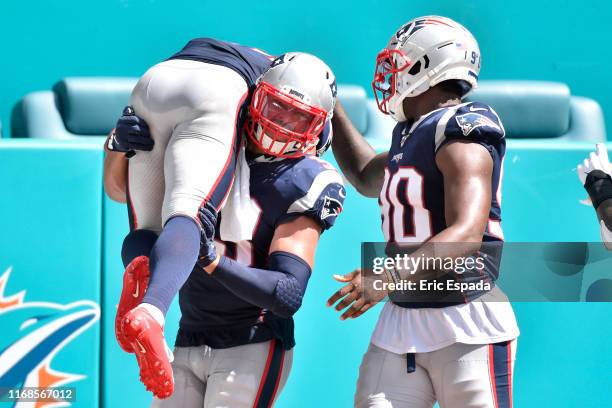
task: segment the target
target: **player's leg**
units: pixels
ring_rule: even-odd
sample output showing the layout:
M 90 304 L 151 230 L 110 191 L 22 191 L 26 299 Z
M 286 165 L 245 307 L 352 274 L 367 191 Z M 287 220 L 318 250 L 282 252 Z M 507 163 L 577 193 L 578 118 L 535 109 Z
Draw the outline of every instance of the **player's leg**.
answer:
M 293 350 L 286 351 L 282 348 L 281 341 L 275 340 L 266 342 L 246 345 L 225 349 L 214 350 L 212 374 L 208 378 L 208 384 L 204 404 L 204 408 L 230 407 L 235 408 L 257 408 L 272 407 L 285 384 L 291 369 Z
M 155 398 L 150 406 L 153 408 L 172 408 L 176 407 L 187 408 L 202 408 L 204 403 L 204 397 L 206 390 L 206 383 L 201 368 L 205 355 L 202 351 L 202 347 L 175 347 L 174 352 L 175 359 L 172 364 L 174 374 L 175 384 L 174 392 L 171 397 L 162 400 Z
M 150 69 L 140 78 L 131 95 L 130 102 L 139 116 L 146 120 L 155 143 L 153 151 L 141 151 L 130 159 L 128 170 L 127 195 L 127 205 L 131 232 L 125 237 L 122 247 L 122 258 L 125 268 L 122 290 L 115 320 L 115 331 L 118 342 L 125 351 L 132 353 L 133 349 L 123 334 L 121 328 L 122 320 L 126 313 L 138 305 L 142 300 L 149 281 L 149 255 L 161 228 L 161 212 L 165 190 L 163 161 L 165 150 L 175 125 L 170 115 L 164 114 L 160 108 L 161 101 L 151 97 L 150 88 L 153 81 L 166 74 L 161 63 Z
M 192 108 L 175 127 L 165 152 L 164 164 L 165 192 L 162 214 L 163 229 L 151 252 L 151 281 L 143 302 L 156 306 L 165 315 L 172 300 L 191 272 L 196 261 L 200 247 L 200 231 L 198 213 L 200 207 L 208 204 L 219 210 L 228 194 L 233 181 L 237 147 L 241 136 L 236 126 L 240 108 L 247 95 L 247 83 L 235 72 L 225 67 L 197 62 L 196 65 L 182 66 L 179 71 L 187 76 L 184 98 L 189 101 Z M 194 61 L 176 61 L 192 63 Z
M 512 392 L 513 370 L 516 348 L 516 340 L 499 343 L 484 345 L 470 345 L 457 343 L 446 348 L 429 353 L 431 357 L 429 371 L 438 401 L 441 408 L 447 408 L 459 406 L 469 408 L 510 408 L 512 404 Z
M 198 211 L 201 205 L 214 205 L 218 210 L 229 192 L 232 182 L 239 134 L 236 127 L 237 117 L 248 90 L 245 82 L 236 72 L 224 67 L 192 61 L 171 60 L 159 65 L 165 70 L 165 74 L 156 76 L 147 90 L 148 101 L 157 101 L 156 116 L 165 117 L 167 122 L 172 121 L 172 134 L 164 153 L 164 174 L 165 192 L 161 221 L 164 226 L 150 253 L 150 279 L 147 291 L 140 305 L 125 316 L 121 326 L 127 329 L 132 349 L 136 352 L 142 379 L 146 386 L 159 396 L 168 395 L 172 390 L 172 372 L 168 356 L 162 352 L 165 346 L 163 334 L 164 317 L 172 300 L 193 269 L 200 249 L 200 230 Z
M 417 358 L 414 372 L 408 372 L 408 362 L 407 355 L 396 354 L 382 349 L 370 343 L 368 350 L 364 356 L 360 367 L 354 406 L 358 408 L 432 408 L 435 402 L 433 388 L 427 372 Z

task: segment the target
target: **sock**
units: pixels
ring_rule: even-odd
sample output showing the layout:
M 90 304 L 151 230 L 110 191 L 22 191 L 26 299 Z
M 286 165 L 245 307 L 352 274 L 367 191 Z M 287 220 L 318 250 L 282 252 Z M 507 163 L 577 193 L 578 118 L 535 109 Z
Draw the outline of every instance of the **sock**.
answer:
M 151 277 L 147 291 L 143 299 L 143 303 L 148 303 L 157 307 L 165 316 L 172 301 L 192 271 L 197 260 L 200 248 L 200 227 L 191 217 L 177 216 L 168 220 L 150 253 L 150 267 Z
M 123 242 L 121 254 L 122 260 L 125 268 L 134 259 L 139 256 L 149 256 L 152 249 L 158 237 L 156 233 L 150 230 L 141 229 L 132 231 L 126 236 Z
M 135 308 L 141 308 L 147 310 L 163 329 L 165 323 L 165 319 L 163 314 L 161 310 L 155 306 L 147 303 L 142 303 Z M 168 356 L 169 361 L 173 363 L 174 357 L 172 351 L 164 340 L 165 349 Z
M 148 311 L 161 327 L 164 327 L 165 323 L 165 319 L 164 315 L 161 310 L 157 307 L 148 303 L 144 303 L 139 304 L 136 308 L 142 308 Z

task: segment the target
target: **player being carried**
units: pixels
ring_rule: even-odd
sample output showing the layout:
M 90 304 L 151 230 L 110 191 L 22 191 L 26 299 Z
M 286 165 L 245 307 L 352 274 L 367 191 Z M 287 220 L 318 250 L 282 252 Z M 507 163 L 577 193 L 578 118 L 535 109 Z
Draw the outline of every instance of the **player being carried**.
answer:
M 341 177 L 331 165 L 317 158 L 331 143 L 330 120 L 335 102 L 336 86 L 333 73 L 322 61 L 308 54 L 288 53 L 278 58 L 258 81 L 253 96 L 245 129 L 249 137 L 246 155 L 248 162 L 250 195 L 258 210 L 251 240 L 235 243 L 221 240 L 218 231 L 225 218 L 236 216 L 224 209 L 216 225 L 208 222 L 207 207 L 200 210 L 204 233 L 202 255 L 214 261 L 196 268 L 178 294 L 182 315 L 174 349 L 175 361 L 163 369 L 174 373 L 176 388 L 170 399 L 154 400 L 153 406 L 174 406 L 197 407 L 207 406 L 258 407 L 271 406 L 289 375 L 295 341 L 292 316 L 299 308 L 313 267 L 315 250 L 321 233 L 332 226 L 341 211 L 345 193 Z M 133 338 L 134 322 L 131 318 L 122 325 L 123 334 Z M 146 277 L 132 275 L 141 287 L 146 286 Z M 142 367 L 147 364 L 146 357 L 137 353 Z M 153 382 L 154 389 L 164 378 L 156 378 Z M 215 246 L 207 245 L 215 236 L 218 240 Z M 165 350 L 157 348 L 155 352 L 162 355 Z M 122 174 L 118 168 L 112 174 Z M 167 395 L 155 392 L 159 398 Z
M 124 350 L 132 352 L 133 348 L 121 333 L 121 324 L 127 313 L 137 320 L 150 320 L 156 322 L 141 328 L 137 352 L 157 347 L 162 339 L 160 335 L 168 308 L 195 265 L 200 249 L 202 226 L 198 213 L 201 208 L 207 208 L 208 223 L 216 223 L 216 215 L 226 200 L 233 182 L 237 156 L 242 140 L 241 128 L 256 79 L 268 68 L 274 58 L 256 49 L 209 38 L 199 38 L 190 41 L 184 48 L 168 59 L 150 68 L 138 81 L 130 97 L 130 107 L 126 108 L 106 144 L 105 172 L 117 172 L 120 177 L 109 177 L 104 185 L 113 199 L 127 196 L 130 230 L 123 243 L 122 258 L 128 272 L 124 276 L 124 295 L 119 304 L 114 329 Z M 171 392 L 171 373 L 140 365 L 144 383 L 153 382 L 149 374 L 154 372 L 166 380 L 157 384 L 154 391 L 162 396 Z M 145 297 L 138 296 L 139 303 L 128 302 L 132 292 L 126 288 L 134 284 L 127 279 L 132 276 L 150 276 Z M 205 254 L 199 261 L 209 265 L 214 259 Z M 143 150 L 130 159 L 129 168 L 122 153 L 131 158 L 136 149 Z M 136 286 L 135 292 L 140 295 L 145 288 Z M 150 138 L 142 138 L 142 132 L 150 132 Z M 237 186 L 237 192 L 245 190 Z
M 398 122 L 393 131 L 390 151 L 377 155 L 352 125 L 341 107 L 337 106 L 333 121 L 335 136 L 332 148 L 342 171 L 359 192 L 370 197 L 378 197 L 382 215 L 382 229 L 389 248 L 410 244 L 417 245 L 419 255 L 454 259 L 471 254 L 485 243 L 501 243 L 503 239 L 500 210 L 502 166 L 505 151 L 504 128 L 498 116 L 491 107 L 478 102 L 462 103 L 461 99 L 477 85 L 480 66 L 480 52 L 476 39 L 462 26 L 449 18 L 428 16 L 415 19 L 403 25 L 378 55 L 373 83 L 379 109 Z M 441 407 L 510 407 L 512 398 L 511 383 L 518 330 L 511 305 L 494 284 L 498 270 L 487 265 L 478 278 L 488 282 L 491 290 L 470 289 L 450 303 L 443 292 L 426 290 L 416 302 L 408 294 L 404 301 L 393 301 L 385 304 L 361 365 L 355 398 L 356 407 L 432 407 L 437 400 Z M 363 291 L 362 276 L 358 270 L 337 279 L 349 283 L 328 299 L 328 306 L 338 302 L 336 310 L 347 308 L 341 318 L 355 318 L 386 296 L 385 292 Z M 386 279 L 393 281 L 414 279 L 406 270 L 389 270 Z M 452 270 L 446 272 L 456 280 L 464 279 Z

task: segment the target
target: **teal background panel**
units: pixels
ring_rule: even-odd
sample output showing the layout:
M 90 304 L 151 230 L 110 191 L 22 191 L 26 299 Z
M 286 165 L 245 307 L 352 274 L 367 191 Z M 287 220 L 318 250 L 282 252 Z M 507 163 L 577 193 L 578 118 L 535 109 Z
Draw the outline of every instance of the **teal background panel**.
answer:
M 121 259 L 121 247 L 124 237 L 129 231 L 129 226 L 126 204 L 117 203 L 105 196 L 103 201 L 104 205 L 104 213 L 103 224 L 104 232 L 103 271 L 102 277 L 103 289 L 103 303 L 104 312 L 102 325 L 103 329 L 101 361 L 103 374 L 101 388 L 103 407 L 132 407 L 149 406 L 152 397 L 140 382 L 138 366 L 134 354 L 129 354 L 123 351 L 117 343 L 114 330 L 115 315 L 121 291 L 124 268 Z M 173 349 L 180 313 L 178 306 L 177 297 L 170 307 L 166 320 L 165 333 L 167 343 Z
M 84 143 L 44 143 L 28 141 L 0 141 L 0 275 L 11 267 L 12 271 L 1 295 L 6 299 L 24 290 L 23 304 L 18 307 L 5 307 L 0 310 L 0 350 L 20 339 L 41 337 L 51 341 L 42 346 L 43 354 L 39 358 L 33 351 L 33 345 L 26 349 L 32 360 L 49 362 L 51 370 L 72 375 L 66 387 L 76 387 L 76 401 L 74 407 L 98 407 L 99 379 L 100 329 L 99 325 L 101 226 L 102 171 L 102 156 L 98 146 Z M 43 344 L 41 339 L 32 344 Z
M 96 322 L 59 351 L 50 366 L 55 370 L 88 376 L 72 384 L 77 387 L 78 401 L 74 406 L 96 406 L 100 398 L 104 407 L 148 405 L 151 397 L 139 382 L 135 358 L 121 351 L 115 343 L 113 325 L 123 269 L 120 259 L 121 243 L 128 229 L 125 206 L 113 203 L 102 195 L 102 149 L 99 140 L 67 142 L 21 140 L 0 142 L 0 225 L 0 274 L 12 266 L 12 273 L 3 293 L 5 298 L 26 289 L 25 302 L 43 302 L 65 305 L 79 301 L 89 301 L 101 305 L 102 323 Z M 325 307 L 325 301 L 340 285 L 331 278 L 334 273 L 347 274 L 360 264 L 360 242 L 382 240 L 377 200 L 362 198 L 349 186 L 344 211 L 333 230 L 323 234 L 317 254 L 315 270 L 302 308 L 296 315 L 297 343 L 292 374 L 279 401 L 278 407 L 326 406 L 337 407 L 351 406 L 359 364 L 367 346 L 380 306 L 355 321 L 339 322 L 339 314 Z M 611 304 L 559 303 L 514 303 L 521 331 L 515 375 L 515 406 L 540 407 L 608 406 L 612 404 L 612 395 L 602 391 L 611 388 L 609 369 L 612 359 L 605 342 L 612 334 L 612 327 L 608 324 Z M 592 149 L 588 144 L 547 143 L 510 140 L 505 165 L 504 192 L 502 204 L 506 237 L 509 242 L 556 241 L 599 241 L 599 233 L 593 209 L 578 202 L 586 195 L 577 181 L 575 166 Z M 4 311 L 0 316 L 0 341 L 6 340 L 9 332 L 18 330 L 15 321 Z M 173 344 L 178 322 L 176 302 L 168 317 L 166 334 L 169 344 Z M 592 282 L 585 271 L 585 287 Z M 333 162 L 332 154 L 325 157 Z

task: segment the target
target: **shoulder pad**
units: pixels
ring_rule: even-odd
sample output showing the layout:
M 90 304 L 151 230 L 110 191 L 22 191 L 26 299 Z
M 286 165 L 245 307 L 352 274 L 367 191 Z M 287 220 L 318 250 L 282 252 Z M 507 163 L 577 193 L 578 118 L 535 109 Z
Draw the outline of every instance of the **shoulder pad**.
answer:
M 470 140 L 482 143 L 491 144 L 499 143 L 505 137 L 505 130 L 497 113 L 489 106 L 485 104 L 477 102 L 470 102 L 446 109 L 442 114 L 439 120 L 436 132 L 436 152 L 447 140 L 456 139 Z
M 323 230 L 329 229 L 334 223 L 337 216 L 341 213 L 346 192 L 344 187 L 342 178 L 338 172 L 332 165 L 325 161 L 312 156 L 308 156 L 301 161 L 295 168 L 294 181 L 295 186 L 301 191 L 301 196 L 289 205 L 286 213 L 290 218 L 294 218 L 299 215 L 307 215 L 311 217 L 320 224 Z

